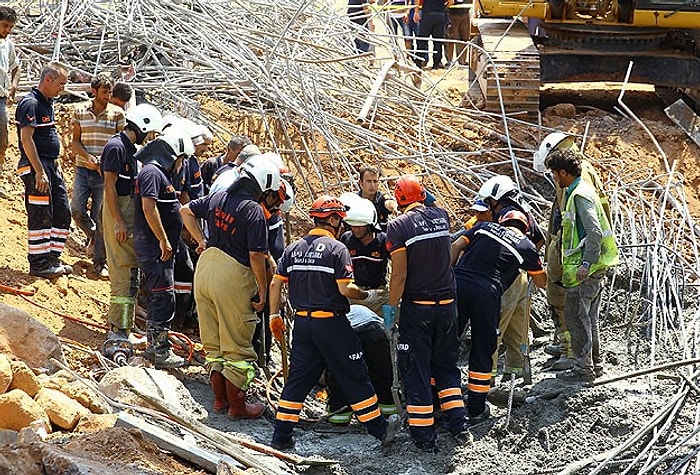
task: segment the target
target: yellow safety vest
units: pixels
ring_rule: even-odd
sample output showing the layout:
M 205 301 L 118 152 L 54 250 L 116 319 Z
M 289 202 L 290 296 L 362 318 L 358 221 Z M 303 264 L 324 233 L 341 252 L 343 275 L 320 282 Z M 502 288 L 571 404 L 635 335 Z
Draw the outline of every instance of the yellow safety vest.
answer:
M 566 287 L 575 287 L 580 283 L 576 278 L 576 272 L 583 262 L 583 252 L 586 238 L 580 239 L 576 223 L 576 216 L 575 197 L 579 196 L 593 203 L 603 234 L 601 242 L 601 249 L 598 262 L 590 263 L 589 275 L 606 268 L 619 264 L 619 255 L 614 236 L 608 219 L 595 189 L 589 184 L 581 180 L 568 198 L 563 216 L 562 227 L 562 255 L 563 271 L 562 284 Z

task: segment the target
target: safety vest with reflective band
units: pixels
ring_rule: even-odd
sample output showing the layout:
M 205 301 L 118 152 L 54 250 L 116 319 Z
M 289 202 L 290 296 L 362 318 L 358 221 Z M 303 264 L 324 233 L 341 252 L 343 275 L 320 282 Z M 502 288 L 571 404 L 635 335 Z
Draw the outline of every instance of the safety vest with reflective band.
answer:
M 615 265 L 619 264 L 619 256 L 614 236 L 611 229 L 610 224 L 595 190 L 591 185 L 581 180 L 571 193 L 567 200 L 562 223 L 562 249 L 563 271 L 562 284 L 566 287 L 575 287 L 580 283 L 576 278 L 576 272 L 583 262 L 583 252 L 585 245 L 586 237 L 580 238 L 576 222 L 577 222 L 575 199 L 578 196 L 593 203 L 602 232 L 601 247 L 598 262 L 591 263 L 589 270 L 589 275 Z

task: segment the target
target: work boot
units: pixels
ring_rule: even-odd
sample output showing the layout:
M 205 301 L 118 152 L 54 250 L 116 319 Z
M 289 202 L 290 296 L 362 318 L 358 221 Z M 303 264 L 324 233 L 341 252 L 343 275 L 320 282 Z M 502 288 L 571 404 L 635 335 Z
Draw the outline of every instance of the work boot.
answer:
M 232 420 L 239 419 L 252 419 L 259 418 L 265 412 L 265 405 L 257 403 L 246 403 L 246 392 L 240 389 L 228 380 L 226 380 L 226 392 L 228 401 L 230 405 L 228 412 L 228 418 Z
M 486 403 L 484 411 L 479 414 L 475 416 L 469 416 L 468 423 L 469 426 L 473 426 L 484 422 L 488 420 L 490 416 L 490 406 Z
M 383 404 L 379 403 L 380 412 L 386 417 L 387 417 L 398 413 L 398 409 L 396 405 L 392 404 Z
M 273 440 L 270 445 L 273 449 L 280 451 L 284 451 L 293 449 L 295 445 L 293 438 L 289 438 L 288 440 L 284 441 L 277 441 Z
M 575 360 L 572 358 L 568 358 L 565 356 L 561 356 L 558 360 L 553 363 L 550 367 L 551 370 L 556 371 L 569 370 L 573 368 L 575 364 Z
M 350 424 L 352 417 L 353 413 L 352 409 L 348 411 L 331 413 L 328 417 L 328 422 L 334 425 L 346 426 L 346 425 Z
M 163 369 L 178 368 L 183 366 L 187 363 L 185 359 L 177 355 L 172 351 L 167 330 L 147 330 L 148 346 L 142 356 L 153 363 L 156 369 Z
M 47 278 L 50 279 L 62 276 L 65 272 L 62 266 L 49 265 L 44 267 L 38 268 L 32 268 L 30 265 L 30 275 L 37 277 Z
M 553 344 L 548 344 L 544 346 L 544 351 L 548 354 L 555 357 L 558 357 L 562 356 L 563 352 L 561 348 L 561 343 L 551 343 Z
M 210 380 L 214 396 L 213 411 L 216 413 L 223 413 L 227 411 L 230 406 L 227 397 L 226 384 L 226 380 L 222 373 L 218 371 L 212 371 L 210 375 Z
M 387 418 L 387 425 L 386 430 L 384 434 L 380 439 L 382 445 L 387 445 L 391 443 L 395 438 L 397 434 L 401 428 L 401 417 L 397 414 L 393 414 Z
M 591 369 L 576 367 L 575 368 L 565 371 L 556 375 L 557 379 L 569 383 L 593 383 L 596 377 L 594 371 Z

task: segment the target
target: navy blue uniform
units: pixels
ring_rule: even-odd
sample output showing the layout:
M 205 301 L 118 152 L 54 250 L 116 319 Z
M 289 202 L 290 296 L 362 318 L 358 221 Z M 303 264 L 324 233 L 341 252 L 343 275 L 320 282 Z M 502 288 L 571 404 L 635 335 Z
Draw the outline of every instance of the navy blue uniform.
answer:
M 434 448 L 436 437 L 433 424 L 433 398 L 430 380 L 434 378 L 443 416 L 443 422 L 448 431 L 454 434 L 462 432 L 465 427 L 465 411 L 461 391 L 461 375 L 457 366 L 458 352 L 457 316 L 455 301 L 455 282 L 450 263 L 451 246 L 448 215 L 443 209 L 415 203 L 409 206 L 404 214 L 389 222 L 387 232 L 387 249 L 393 256 L 401 252 L 407 253 L 407 273 L 405 287 L 401 302 L 399 325 L 398 359 L 406 392 L 408 419 L 411 436 L 415 443 L 426 448 Z
M 347 231 L 341 236 L 340 240 L 348 248 L 352 261 L 355 279 L 354 280 L 355 284 L 364 289 L 375 289 L 386 286 L 386 277 L 388 260 L 390 256 L 386 248 L 386 235 L 384 232 L 376 233 L 375 238 L 366 246 L 358 239 L 353 235 L 352 231 Z
M 454 267 L 457 283 L 460 326 L 471 324 L 472 345 L 469 364 L 468 403 L 471 416 L 477 416 L 485 411 L 485 401 L 489 390 L 493 362 L 492 355 L 496 349 L 501 297 L 503 293 L 513 282 L 522 268 L 532 274 L 544 272 L 535 246 L 526 236 L 493 222 L 479 222 L 460 237 L 469 244 Z
M 201 176 L 203 184 L 203 195 L 209 194 L 210 189 L 215 177 L 217 170 L 223 166 L 223 155 L 207 159 L 205 162 L 201 164 Z
M 347 248 L 327 231 L 315 228 L 306 236 L 287 247 L 280 261 L 274 278 L 287 282 L 290 302 L 296 313 L 294 324 L 289 376 L 279 400 L 273 442 L 283 444 L 291 439 L 293 428 L 299 417 L 304 400 L 326 368 L 332 372 L 360 422 L 364 424 L 370 434 L 381 439 L 386 431 L 386 422 L 379 409 L 377 396 L 369 378 L 367 366 L 362 356 L 362 346 L 346 317 L 349 307 L 348 299 L 339 292 L 338 283 L 350 283 L 353 277 L 351 260 Z
M 510 200 L 506 200 L 503 207 L 498 212 L 494 219 L 495 222 L 499 222 L 500 218 L 510 211 L 516 210 L 525 214 L 528 219 L 528 230 L 526 235 L 532 243 L 544 242 L 545 238 L 544 234 L 534 218 L 530 210 Z
M 136 147 L 122 131 L 111 138 L 105 146 L 102 153 L 100 166 L 103 173 L 106 171 L 117 173 L 116 190 L 118 196 L 128 196 L 133 195 L 135 186 L 136 173 L 136 161 L 133 156 L 136 152 Z
M 69 233 L 71 217 L 67 193 L 62 175 L 55 161 L 60 153 L 60 141 L 55 127 L 53 105 L 53 99 L 47 98 L 35 87 L 17 105 L 15 116 L 18 133 L 20 156 L 17 173 L 25 184 L 25 204 L 28 220 L 28 260 L 32 271 L 42 271 L 53 265 L 59 265 L 59 257 L 63 250 Z M 30 163 L 21 140 L 20 130 L 25 127 L 34 128 L 33 139 L 42 166 L 49 183 L 48 194 L 41 193 L 36 189 L 35 172 Z
M 201 168 L 196 156 L 191 156 L 187 159 L 188 167 L 187 169 L 189 181 L 189 196 L 191 200 L 193 200 L 203 196 L 203 185 Z
M 150 198 L 155 200 L 162 224 L 168 240 L 173 248 L 177 246 L 182 228 L 182 220 L 179 212 L 180 206 L 174 186 L 165 171 L 153 164 L 146 164 L 136 178 L 135 201 L 134 246 L 139 266 L 144 279 L 145 286 L 149 293 L 149 329 L 157 331 L 167 330 L 174 314 L 175 306 L 174 281 L 174 261 L 172 257 L 165 262 L 160 259 L 161 253 L 159 242 L 146 220 L 142 206 L 143 198 Z
M 429 57 L 428 38 L 432 36 L 433 44 L 433 69 L 440 64 L 442 59 L 443 45 L 443 40 L 445 36 L 447 13 L 444 0 L 424 0 L 423 3 L 420 22 L 418 27 L 419 33 L 417 43 L 418 54 L 423 58 L 422 66 L 427 65 Z

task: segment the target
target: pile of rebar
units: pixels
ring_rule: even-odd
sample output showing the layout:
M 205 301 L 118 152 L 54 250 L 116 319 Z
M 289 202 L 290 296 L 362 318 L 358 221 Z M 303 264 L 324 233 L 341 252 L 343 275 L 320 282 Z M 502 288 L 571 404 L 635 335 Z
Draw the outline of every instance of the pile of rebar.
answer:
M 512 175 L 540 218 L 547 214 L 551 202 L 536 190 L 552 189 L 546 178 L 533 172 L 530 158 L 535 147 L 550 130 L 528 122 L 451 103 L 448 94 L 412 64 L 396 36 L 371 33 L 322 0 L 279 2 L 271 0 L 188 0 L 165 2 L 158 0 L 65 0 L 56 2 L 31 2 L 24 5 L 15 38 L 23 56 L 23 84 L 35 84 L 41 67 L 53 58 L 88 76 L 100 71 L 135 70 L 131 83 L 147 100 L 210 125 L 224 142 L 241 128 L 225 127 L 233 121 L 247 126 L 262 149 L 279 152 L 297 175 L 300 202 L 307 205 L 317 194 L 327 191 L 338 193 L 356 189 L 357 170 L 363 163 L 382 166 L 388 179 L 408 170 L 424 177 L 424 182 L 458 222 L 465 218 L 465 204 L 470 203 L 482 183 L 497 172 Z M 658 175 L 627 169 L 623 161 L 610 159 L 595 163 L 608 183 L 614 226 L 624 261 L 605 293 L 607 322 L 634 336 L 639 367 L 697 356 L 700 339 L 697 295 L 692 286 L 700 274 L 697 237 L 699 231 L 688 210 L 682 184 L 673 167 Z M 658 472 L 657 465 L 697 473 L 700 463 L 697 434 L 700 429 L 700 409 L 695 408 L 693 425 L 678 426 L 673 417 L 685 401 L 698 399 L 697 372 L 683 373 L 677 394 L 638 438 L 598 462 L 598 471 Z M 358 35 L 375 46 L 377 58 L 358 53 L 353 42 Z

